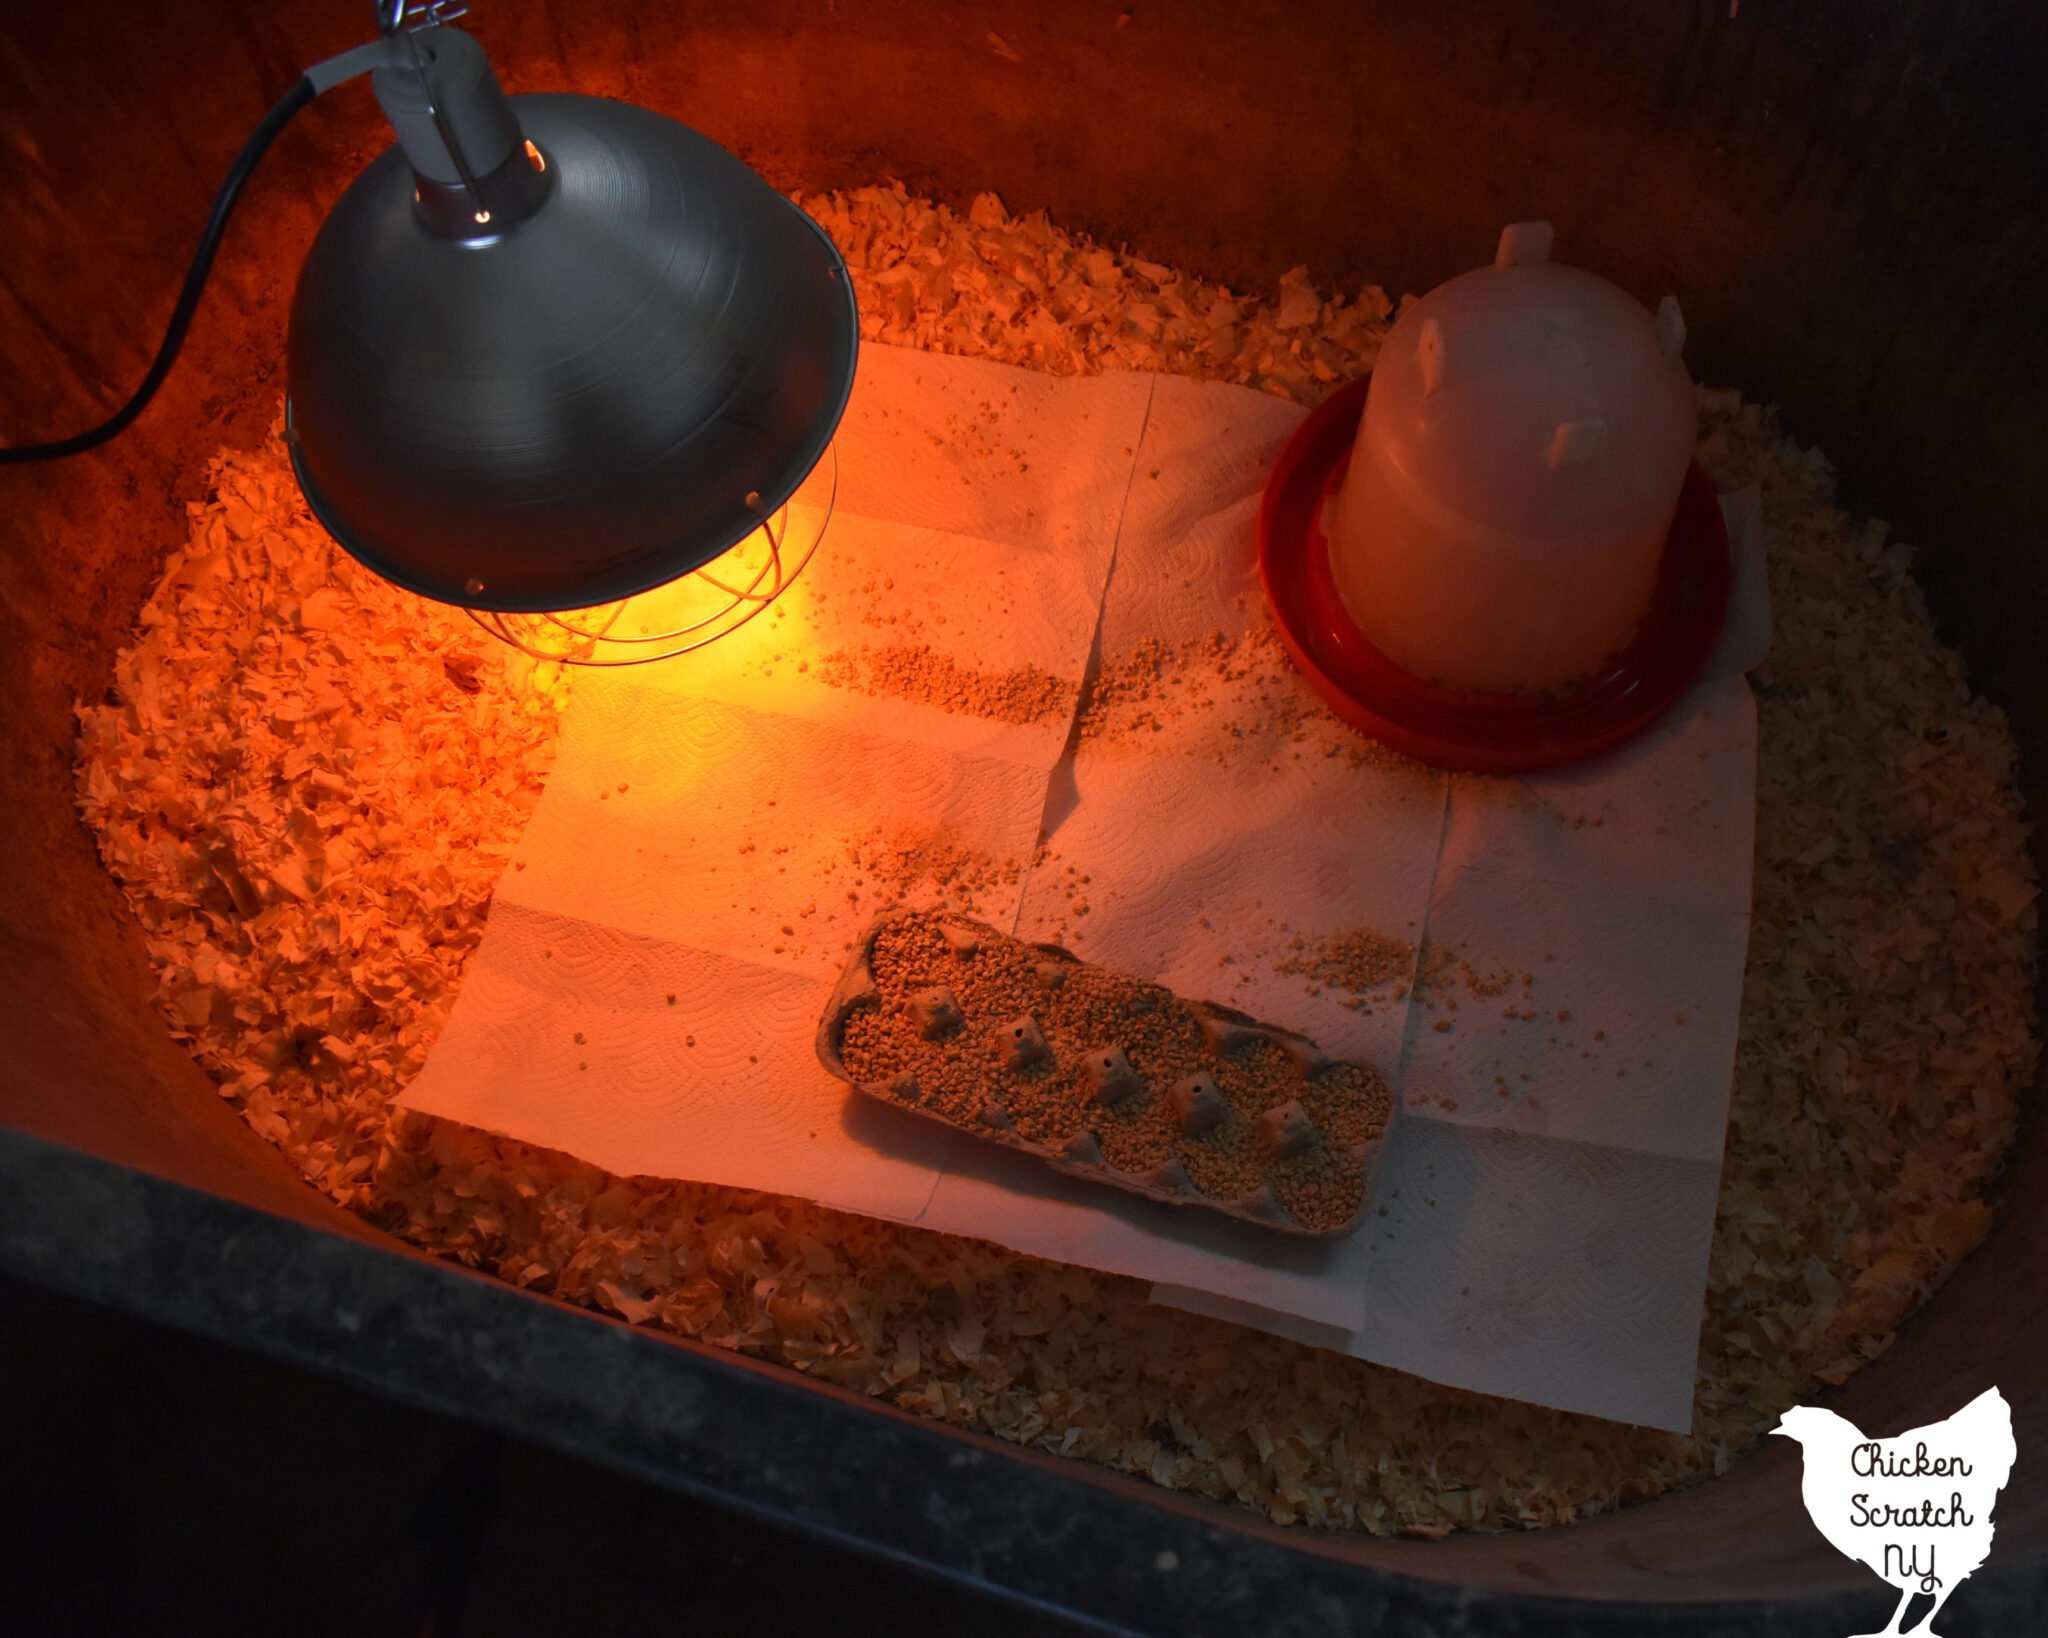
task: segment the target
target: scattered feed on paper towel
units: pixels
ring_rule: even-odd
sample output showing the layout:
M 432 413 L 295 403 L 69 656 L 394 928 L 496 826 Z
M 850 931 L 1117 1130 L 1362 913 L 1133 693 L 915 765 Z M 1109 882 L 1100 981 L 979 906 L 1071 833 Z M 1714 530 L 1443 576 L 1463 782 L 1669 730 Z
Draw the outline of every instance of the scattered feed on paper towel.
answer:
M 1241 762 L 1249 748 L 1277 767 L 1282 756 L 1344 757 L 1353 767 L 1417 766 L 1410 760 L 1358 735 L 1298 685 L 1298 675 L 1276 632 L 1269 625 L 1235 639 L 1220 632 L 1174 645 L 1148 637 L 1126 658 L 1102 666 L 1087 689 L 1076 727 L 1081 741 L 1100 753 L 1114 754 L 1119 748 L 1145 745 L 1146 737 L 1178 727 L 1188 755 Z
M 1292 942 L 1292 952 L 1274 965 L 1277 972 L 1305 976 L 1311 980 L 1311 994 L 1323 987 L 1342 990 L 1351 998 L 1343 1004 L 1356 1009 L 1383 991 L 1396 1001 L 1405 998 L 1407 974 L 1417 965 L 1413 946 L 1366 927 L 1352 927 L 1311 943 L 1298 934 Z
M 1080 960 L 1058 946 L 1026 944 L 980 922 L 925 912 L 883 917 L 860 940 L 821 1023 L 817 1050 L 828 1071 L 885 1103 L 1039 1156 L 1065 1171 L 1175 1205 L 1201 1205 L 1287 1232 L 1334 1235 L 1351 1229 L 1363 1208 L 1393 1110 L 1385 1080 L 1369 1067 L 1326 1059 L 1306 1038 Z
M 1069 683 L 1033 665 L 1000 674 L 971 670 L 926 646 L 898 642 L 881 646 L 835 651 L 822 657 L 815 674 L 827 684 L 876 696 L 890 696 L 918 701 L 949 712 L 1018 724 L 1052 721 L 1071 714 L 1075 695 Z
M 925 1414 L 1309 1525 L 1425 1535 L 1570 1522 L 1723 1470 L 1798 1397 L 1854 1373 L 1984 1234 L 1987 1190 L 2032 1070 L 2035 895 L 2003 715 L 1970 694 L 1959 657 L 1939 646 L 1901 546 L 1835 508 L 1828 465 L 1734 392 L 1703 392 L 1701 461 L 1722 488 L 1761 485 L 1776 637 L 1761 671 L 1756 903 L 1692 1434 L 1681 1437 L 1495 1400 L 1149 1303 L 1140 1284 L 762 1195 L 608 1175 L 570 1158 L 390 1110 L 438 1031 L 549 763 L 558 679 L 353 565 L 305 515 L 280 446 L 222 456 L 103 699 L 81 704 L 80 805 L 143 928 L 163 1014 L 250 1123 L 335 1201 L 418 1245 L 536 1291 L 784 1364 Z M 1312 401 L 1371 365 L 1389 313 L 1379 291 L 1326 300 L 1297 269 L 1274 304 L 1078 239 L 983 195 L 965 217 L 889 186 L 807 200 L 849 258 L 868 337 L 1058 370 L 1165 368 Z M 1457 983 L 1455 958 L 1424 956 L 1438 991 Z

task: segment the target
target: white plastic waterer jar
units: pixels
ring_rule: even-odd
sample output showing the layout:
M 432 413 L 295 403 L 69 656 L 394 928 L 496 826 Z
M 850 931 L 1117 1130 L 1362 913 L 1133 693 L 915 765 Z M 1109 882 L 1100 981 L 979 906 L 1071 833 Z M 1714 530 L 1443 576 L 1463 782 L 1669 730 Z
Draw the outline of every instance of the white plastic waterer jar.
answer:
M 1549 263 L 1549 223 L 1506 228 L 1495 266 L 1460 275 L 1403 308 L 1379 355 L 1346 478 L 1325 519 L 1334 582 L 1351 619 L 1388 659 L 1415 675 L 1460 691 L 1549 694 L 1597 671 L 1635 636 L 1649 602 L 1696 438 L 1695 392 L 1682 360 L 1684 329 L 1675 299 L 1666 296 L 1655 317 L 1629 294 L 1591 272 Z

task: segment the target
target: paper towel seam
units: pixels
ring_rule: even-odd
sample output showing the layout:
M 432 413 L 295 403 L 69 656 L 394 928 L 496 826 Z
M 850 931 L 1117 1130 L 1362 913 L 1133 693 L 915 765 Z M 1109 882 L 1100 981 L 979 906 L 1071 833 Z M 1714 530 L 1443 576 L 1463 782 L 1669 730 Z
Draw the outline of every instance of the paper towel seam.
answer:
M 1054 780 L 1061 766 L 1071 761 L 1077 749 L 1082 707 L 1099 675 L 1102 660 L 1101 643 L 1105 614 L 1121 553 L 1123 529 L 1128 518 L 1139 458 L 1149 426 L 1158 383 L 1156 378 L 1148 382 L 1144 406 L 1131 449 L 1125 489 L 1119 508 L 1095 616 L 1088 657 L 1069 721 L 1066 741 L 1047 774 L 1045 798 L 1041 808 L 1038 842 L 1046 835 L 1046 819 L 1051 807 Z M 1027 862 L 1007 927 L 1001 929 L 1012 937 L 1018 936 L 1032 873 L 1037 869 L 1037 845 Z

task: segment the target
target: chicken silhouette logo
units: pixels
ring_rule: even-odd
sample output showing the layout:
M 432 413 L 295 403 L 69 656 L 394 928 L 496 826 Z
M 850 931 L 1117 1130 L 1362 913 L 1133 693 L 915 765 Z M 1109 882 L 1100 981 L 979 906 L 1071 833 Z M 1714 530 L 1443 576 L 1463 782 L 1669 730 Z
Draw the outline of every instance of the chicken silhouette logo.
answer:
M 1773 1432 L 1797 1440 L 1803 1448 L 1802 1498 L 1813 1521 L 1835 1548 L 1865 1564 L 1902 1593 L 1884 1631 L 1864 1638 L 1893 1638 L 1916 1593 L 1931 1594 L 1935 1605 L 1914 1631 L 1933 1634 L 1933 1618 L 1956 1588 L 1987 1557 L 1993 1537 L 1992 1509 L 2016 1456 L 2009 1406 L 1994 1386 L 1947 1419 L 1885 1440 L 1869 1440 L 1851 1422 L 1826 1409 L 1800 1406 L 1786 1412 Z

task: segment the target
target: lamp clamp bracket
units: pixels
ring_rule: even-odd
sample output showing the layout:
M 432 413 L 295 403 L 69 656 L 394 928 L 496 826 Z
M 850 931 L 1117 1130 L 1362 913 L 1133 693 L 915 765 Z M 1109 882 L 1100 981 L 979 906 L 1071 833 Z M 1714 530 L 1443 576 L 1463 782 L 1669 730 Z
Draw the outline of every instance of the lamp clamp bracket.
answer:
M 465 15 L 470 8 L 465 0 L 377 0 L 376 10 L 379 28 L 385 37 L 394 38 L 402 32 L 411 33 L 448 24 Z

